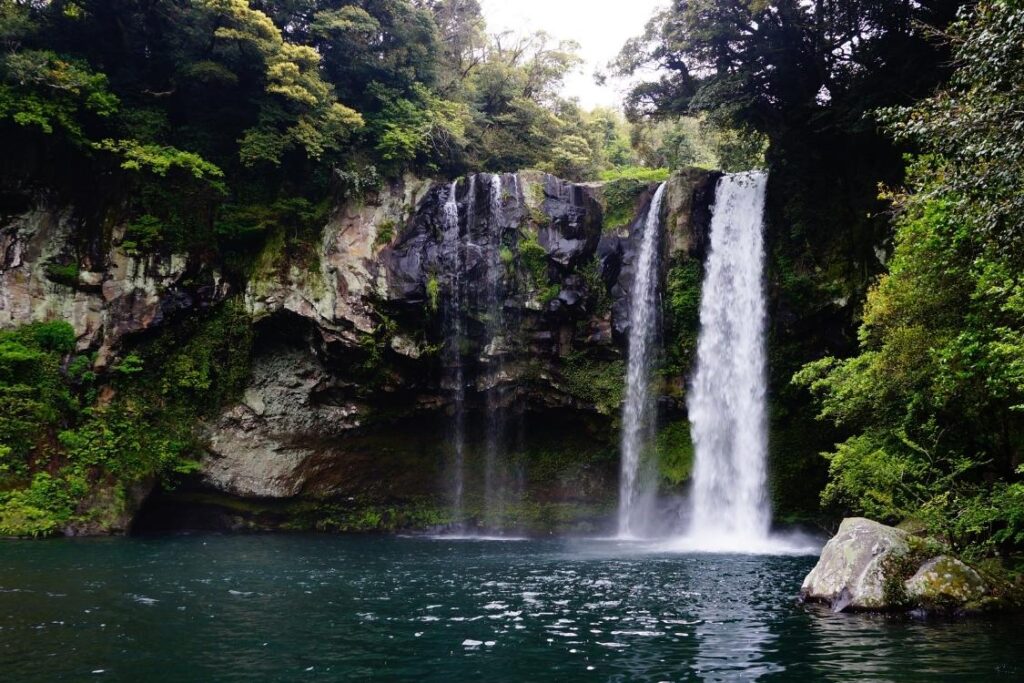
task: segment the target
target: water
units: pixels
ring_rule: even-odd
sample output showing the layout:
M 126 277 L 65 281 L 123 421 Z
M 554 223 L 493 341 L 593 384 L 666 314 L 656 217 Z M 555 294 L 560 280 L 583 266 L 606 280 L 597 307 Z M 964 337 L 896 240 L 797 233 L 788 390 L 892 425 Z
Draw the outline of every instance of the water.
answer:
M 623 410 L 620 487 L 618 526 L 620 537 L 634 537 L 647 533 L 644 476 L 642 461 L 642 451 L 651 441 L 654 425 L 650 388 L 652 352 L 656 338 L 658 299 L 657 287 L 658 275 L 657 253 L 659 240 L 661 207 L 666 185 L 662 183 L 658 188 L 651 202 L 646 219 L 638 257 L 634 270 L 634 280 L 630 296 L 630 319 L 625 403 Z
M 484 521 L 486 526 L 493 529 L 498 526 L 504 509 L 505 481 L 504 463 L 505 415 L 500 396 L 503 367 L 504 340 L 503 287 L 504 268 L 500 254 L 503 221 L 502 200 L 502 180 L 500 174 L 493 174 L 489 189 L 488 226 L 486 237 L 490 243 L 485 245 L 487 256 L 487 276 L 485 296 L 485 323 L 490 347 L 489 370 L 494 385 L 487 393 L 487 417 L 485 443 L 484 484 Z
M 766 371 L 764 334 L 765 310 L 763 279 L 764 252 L 762 230 L 767 174 L 755 172 L 724 176 L 718 183 L 710 231 L 710 246 L 702 292 L 697 369 L 687 401 L 695 452 L 691 516 L 688 540 L 696 548 L 749 550 L 766 545 L 771 516 L 765 493 L 767 439 L 765 413 Z
M 890 617 L 838 614 L 797 604 L 795 594 L 815 558 L 645 553 L 628 543 L 561 540 L 506 542 L 433 540 L 416 538 L 260 535 L 6 542 L 0 548 L 0 666 L 7 681 L 102 680 L 160 683 L 195 681 L 598 681 L 774 680 L 781 681 L 875 681 L 1020 680 L 1024 674 L 1022 622 L 977 620 L 920 622 Z
M 454 519 L 463 520 L 465 476 L 465 386 L 462 356 L 462 341 L 464 337 L 463 305 L 465 297 L 463 274 L 463 247 L 459 223 L 459 210 L 457 200 L 457 181 L 452 181 L 443 210 L 443 252 L 447 258 L 448 290 L 443 297 L 442 309 L 445 344 L 443 350 L 443 360 L 451 393 L 453 412 L 451 428 L 452 434 L 452 459 L 450 465 L 451 497 Z

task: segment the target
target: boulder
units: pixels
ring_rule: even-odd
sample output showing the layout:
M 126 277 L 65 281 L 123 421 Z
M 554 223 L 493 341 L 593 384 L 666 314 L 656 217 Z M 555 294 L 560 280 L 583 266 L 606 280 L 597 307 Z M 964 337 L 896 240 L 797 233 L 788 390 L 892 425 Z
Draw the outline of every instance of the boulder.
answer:
M 988 592 L 988 587 L 979 573 L 958 559 L 945 555 L 940 555 L 926 561 L 904 585 L 907 598 L 917 605 L 936 608 L 960 608 L 985 596 Z
M 896 560 L 908 554 L 910 549 L 907 532 L 863 518 L 848 518 L 843 521 L 837 533 L 826 545 L 817 564 L 804 580 L 800 593 L 805 600 L 829 603 L 835 612 L 851 609 L 871 610 L 887 608 L 886 586 L 887 572 Z

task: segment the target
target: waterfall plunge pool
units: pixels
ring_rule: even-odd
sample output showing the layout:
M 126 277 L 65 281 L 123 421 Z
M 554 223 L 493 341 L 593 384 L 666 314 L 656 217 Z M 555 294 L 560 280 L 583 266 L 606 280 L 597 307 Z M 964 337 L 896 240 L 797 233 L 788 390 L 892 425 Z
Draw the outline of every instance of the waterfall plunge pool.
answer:
M 420 537 L 282 535 L 151 537 L 4 542 L 0 556 L 0 662 L 5 680 L 236 681 L 498 681 L 869 680 L 876 681 L 1009 680 L 1024 677 L 1021 619 L 922 622 L 897 617 L 839 614 L 797 603 L 796 594 L 815 557 L 669 553 L 633 544 L 577 539 L 476 542 Z

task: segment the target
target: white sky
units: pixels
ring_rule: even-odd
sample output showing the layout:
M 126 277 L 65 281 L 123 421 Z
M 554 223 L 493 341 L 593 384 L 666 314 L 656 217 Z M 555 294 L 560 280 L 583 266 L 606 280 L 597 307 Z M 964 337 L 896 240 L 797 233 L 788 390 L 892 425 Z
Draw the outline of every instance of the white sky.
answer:
M 642 33 L 647 22 L 657 9 L 665 5 L 667 0 L 480 0 L 489 33 L 510 30 L 520 33 L 542 30 L 559 39 L 573 40 L 580 44 L 580 56 L 586 61 L 581 68 L 566 79 L 564 95 L 578 98 L 585 109 L 600 105 L 620 108 L 626 84 L 610 79 L 603 88 L 594 82 L 593 73 L 598 68 L 604 69 L 605 65 L 616 56 L 626 40 Z

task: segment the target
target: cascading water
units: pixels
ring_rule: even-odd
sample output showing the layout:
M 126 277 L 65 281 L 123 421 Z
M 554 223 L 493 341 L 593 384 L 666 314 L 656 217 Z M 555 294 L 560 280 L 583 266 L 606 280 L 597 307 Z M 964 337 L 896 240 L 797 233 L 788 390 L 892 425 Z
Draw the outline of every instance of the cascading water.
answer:
M 645 506 L 640 504 L 644 493 L 644 479 L 641 458 L 644 447 L 651 442 L 654 425 L 652 402 L 649 389 L 651 378 L 652 352 L 656 337 L 657 293 L 657 256 L 659 240 L 661 206 L 666 186 L 663 182 L 658 188 L 651 202 L 645 222 L 638 256 L 634 268 L 634 279 L 631 293 L 626 396 L 623 413 L 618 531 L 620 537 L 632 537 L 646 532 Z
M 459 222 L 459 212 L 456 194 L 458 181 L 453 181 L 450 186 L 448 196 L 443 208 L 443 229 L 442 242 L 449 276 L 447 296 L 443 299 L 443 323 L 445 338 L 443 358 L 450 386 L 453 407 L 452 430 L 451 494 L 454 518 L 461 524 L 464 510 L 465 410 L 465 389 L 461 347 L 464 334 L 463 308 L 464 292 L 462 257 L 463 248 Z
M 500 174 L 494 174 L 490 180 L 488 214 L 489 228 L 485 236 L 489 243 L 484 245 L 487 261 L 485 301 L 485 310 L 488 347 L 485 351 L 489 361 L 492 386 L 487 393 L 487 417 L 484 466 L 485 524 L 492 528 L 500 525 L 505 505 L 505 492 L 502 453 L 505 434 L 505 416 L 499 392 L 503 371 L 502 358 L 505 332 L 503 314 L 502 289 L 503 267 L 500 255 L 502 236 L 502 179 Z
M 765 323 L 763 220 L 767 175 L 759 171 L 723 176 L 717 187 L 710 233 L 710 246 L 702 292 L 697 369 L 687 401 L 695 453 L 691 515 L 687 542 L 694 548 L 712 550 L 761 551 L 768 539 L 770 512 L 765 492 L 767 439 L 765 409 L 766 382 Z

